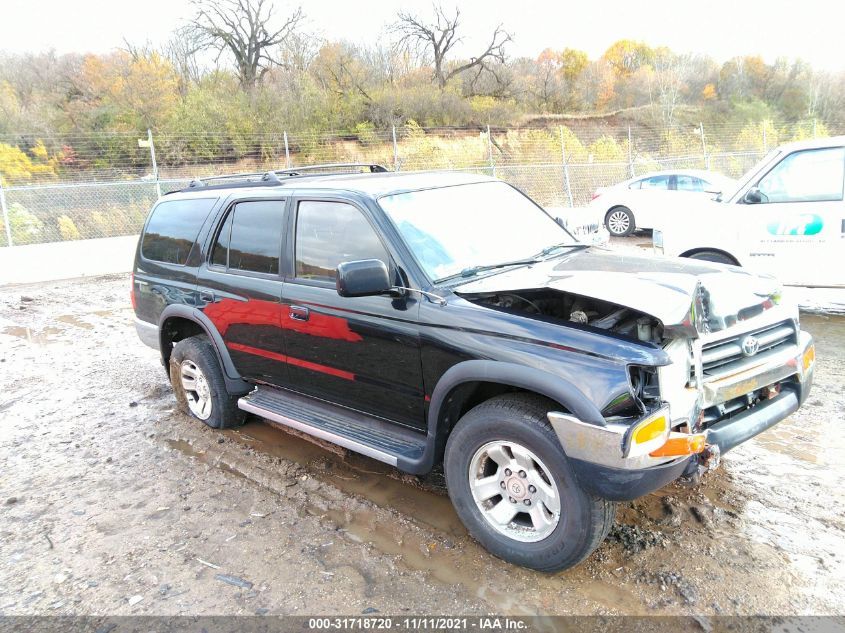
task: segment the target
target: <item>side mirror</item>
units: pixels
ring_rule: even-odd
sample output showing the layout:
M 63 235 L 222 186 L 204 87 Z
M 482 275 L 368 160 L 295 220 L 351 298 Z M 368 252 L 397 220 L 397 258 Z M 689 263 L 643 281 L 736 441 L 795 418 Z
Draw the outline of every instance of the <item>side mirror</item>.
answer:
M 383 294 L 390 291 L 392 287 L 389 277 L 388 269 L 385 263 L 377 259 L 370 259 L 340 263 L 337 268 L 336 288 L 339 295 L 343 297 L 352 297 L 375 296 Z
M 743 197 L 743 202 L 747 204 L 761 204 L 764 200 L 764 195 L 758 188 L 754 187 L 754 188 L 749 189 Z

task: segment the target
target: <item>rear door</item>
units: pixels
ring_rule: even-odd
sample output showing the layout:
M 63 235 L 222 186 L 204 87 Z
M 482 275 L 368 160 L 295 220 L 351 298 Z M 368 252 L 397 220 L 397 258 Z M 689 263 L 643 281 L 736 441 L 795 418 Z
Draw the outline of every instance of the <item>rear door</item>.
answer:
M 336 268 L 340 262 L 379 258 L 386 263 L 394 276 L 399 273 L 385 241 L 365 209 L 345 199 L 317 199 L 299 198 L 291 205 L 291 234 L 295 238 L 287 251 L 292 263 L 283 291 L 282 321 L 285 334 L 290 387 L 299 392 L 416 428 L 425 428 L 423 383 L 421 367 L 418 317 L 419 301 L 415 296 L 340 297 L 336 290 Z
M 746 234 L 739 237 L 748 243 L 749 265 L 776 275 L 783 283 L 816 286 L 845 285 L 845 269 L 843 265 L 843 223 L 845 219 L 845 203 L 842 198 L 845 184 L 845 147 L 830 147 L 794 151 L 786 155 L 753 185 L 760 191 L 760 202 L 745 205 L 741 222 Z
M 243 378 L 278 385 L 284 384 L 287 379 L 282 321 L 281 297 L 283 284 L 280 264 L 285 232 L 287 198 L 244 199 L 231 202 L 219 216 L 216 228 L 212 233 L 198 275 L 198 290 L 200 307 L 219 331 L 235 366 Z

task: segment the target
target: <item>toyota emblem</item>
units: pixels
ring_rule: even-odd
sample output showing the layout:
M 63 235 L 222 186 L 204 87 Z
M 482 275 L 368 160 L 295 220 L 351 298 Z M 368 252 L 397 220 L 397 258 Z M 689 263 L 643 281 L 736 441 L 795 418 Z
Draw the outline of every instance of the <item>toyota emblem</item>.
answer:
M 747 357 L 754 356 L 758 352 L 759 346 L 759 342 L 757 338 L 752 335 L 748 335 L 742 340 L 741 345 L 742 352 L 743 356 Z

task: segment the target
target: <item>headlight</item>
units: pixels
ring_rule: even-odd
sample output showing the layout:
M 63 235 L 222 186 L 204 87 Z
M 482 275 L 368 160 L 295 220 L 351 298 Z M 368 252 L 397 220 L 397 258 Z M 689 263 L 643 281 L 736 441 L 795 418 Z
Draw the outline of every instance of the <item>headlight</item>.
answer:
M 662 231 L 655 229 L 653 231 L 653 237 L 652 239 L 654 248 L 662 250 L 663 248 L 663 236 Z

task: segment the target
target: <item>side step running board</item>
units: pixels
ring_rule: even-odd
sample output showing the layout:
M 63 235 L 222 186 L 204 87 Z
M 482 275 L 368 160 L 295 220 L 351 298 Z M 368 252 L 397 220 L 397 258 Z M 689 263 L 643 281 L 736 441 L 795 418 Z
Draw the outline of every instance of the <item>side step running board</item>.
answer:
M 426 447 L 426 434 L 403 428 L 364 414 L 333 405 L 296 393 L 263 385 L 238 400 L 238 408 L 283 425 L 289 427 L 410 472 L 415 470 L 411 465 L 421 462 Z

